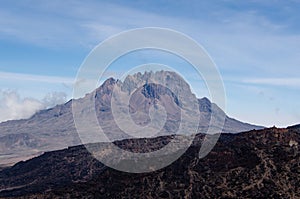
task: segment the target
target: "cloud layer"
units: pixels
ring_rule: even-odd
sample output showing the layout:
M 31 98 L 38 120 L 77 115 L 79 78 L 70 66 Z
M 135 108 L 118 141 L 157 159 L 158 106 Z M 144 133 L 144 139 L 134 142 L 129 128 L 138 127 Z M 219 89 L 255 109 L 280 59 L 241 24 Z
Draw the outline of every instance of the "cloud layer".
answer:
M 13 91 L 9 90 L 1 91 L 0 89 L 0 122 L 3 122 L 8 120 L 23 119 L 31 117 L 33 114 L 42 109 L 54 106 L 58 104 L 62 103 L 66 101 L 66 94 L 61 92 L 56 92 L 47 94 L 44 98 L 43 100 L 39 100 L 32 98 L 22 98 L 17 91 Z

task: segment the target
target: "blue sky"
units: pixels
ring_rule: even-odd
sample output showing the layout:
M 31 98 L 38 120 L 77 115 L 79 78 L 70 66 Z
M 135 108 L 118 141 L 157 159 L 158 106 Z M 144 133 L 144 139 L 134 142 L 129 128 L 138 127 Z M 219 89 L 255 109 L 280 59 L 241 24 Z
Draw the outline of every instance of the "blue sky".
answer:
M 131 28 L 154 27 L 170 28 L 181 32 L 191 37 L 204 47 L 216 64 L 223 78 L 227 97 L 226 112 L 231 116 L 247 122 L 269 126 L 285 126 L 300 123 L 300 76 L 300 12 L 300 1 L 296 0 L 279 1 L 238 1 L 230 0 L 208 1 L 185 0 L 131 1 L 33 1 L 29 0 L 15 1 L 6 1 L 0 0 L 0 108 L 0 121 L 27 117 L 38 109 L 50 106 L 56 103 L 61 103 L 72 97 L 72 83 L 81 64 L 90 51 L 99 43 L 112 35 Z M 193 78 L 192 72 L 187 79 L 199 97 L 208 94 L 199 83 L 201 79 Z M 127 61 L 123 64 L 161 61 L 151 54 L 144 53 L 142 57 L 137 55 L 132 62 Z M 112 68 L 108 76 L 114 74 L 119 75 L 126 70 L 120 64 Z M 168 62 L 180 70 L 182 62 Z M 28 106 L 25 110 L 23 105 Z

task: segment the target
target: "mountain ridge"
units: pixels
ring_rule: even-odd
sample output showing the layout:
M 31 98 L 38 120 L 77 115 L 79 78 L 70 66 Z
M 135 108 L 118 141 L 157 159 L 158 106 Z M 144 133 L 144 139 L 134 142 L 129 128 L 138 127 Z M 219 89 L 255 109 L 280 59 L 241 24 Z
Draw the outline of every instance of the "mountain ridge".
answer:
M 240 122 L 229 117 L 216 105 L 210 102 L 207 98 L 197 99 L 195 95 L 191 92 L 189 85 L 178 74 L 168 71 L 152 72 L 138 73 L 127 76 L 123 82 L 112 78 L 108 79 L 92 93 L 86 94 L 83 98 L 70 100 L 63 104 L 44 110 L 38 112 L 28 119 L 16 120 L 0 123 L 0 164 L 12 164 L 24 157 L 37 155 L 45 151 L 51 151 L 67 147 L 82 144 L 75 127 L 72 111 L 72 103 L 75 102 L 83 103 L 95 99 L 95 106 L 83 107 L 81 117 L 85 119 L 85 115 L 91 111 L 96 110 L 98 121 L 102 124 L 102 128 L 107 130 L 111 140 L 115 140 L 129 138 L 128 136 L 122 133 L 116 124 L 112 122 L 114 118 L 111 112 L 111 103 L 112 91 L 117 87 L 122 95 L 127 95 L 136 90 L 133 94 L 131 115 L 133 119 L 136 119 L 138 124 L 144 125 L 148 124 L 149 120 L 148 114 L 151 106 L 155 107 L 159 104 L 167 105 L 170 114 L 168 120 L 165 130 L 162 134 L 175 132 L 178 127 L 178 122 L 180 118 L 175 114 L 180 108 L 180 103 L 186 104 L 190 104 L 197 100 L 197 105 L 200 112 L 200 131 L 206 131 L 210 120 L 211 112 L 212 108 L 216 109 L 220 115 L 225 116 L 225 124 L 223 132 L 228 133 L 236 133 L 249 130 L 264 128 L 262 127 Z M 163 88 L 154 83 L 157 80 L 164 82 L 170 88 Z M 151 89 L 146 92 L 142 93 L 145 89 L 140 90 L 136 88 L 146 88 Z M 28 136 L 30 141 L 24 142 Z M 149 95 L 148 98 L 144 94 Z M 155 94 L 158 98 L 154 98 Z M 178 100 L 175 96 L 179 96 Z

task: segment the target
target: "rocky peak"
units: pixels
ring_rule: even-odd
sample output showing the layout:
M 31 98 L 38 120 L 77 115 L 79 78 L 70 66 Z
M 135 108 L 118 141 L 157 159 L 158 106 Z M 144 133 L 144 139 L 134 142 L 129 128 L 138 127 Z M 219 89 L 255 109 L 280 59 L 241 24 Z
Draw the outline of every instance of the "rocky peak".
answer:
M 112 91 L 115 84 L 116 84 L 116 80 L 115 79 L 111 77 L 112 78 L 110 78 L 105 81 L 104 82 L 100 87 L 96 89 L 96 95 L 107 94 L 111 94 Z
M 152 83 L 161 84 L 167 87 L 174 92 L 181 93 L 186 92 L 191 93 L 190 87 L 189 86 L 184 79 L 177 74 L 177 73 L 170 71 L 160 71 L 152 72 L 154 71 L 147 72 L 143 73 L 143 74 L 139 72 L 132 75 L 128 75 L 123 82 L 121 87 L 122 91 L 126 91 L 130 93 L 135 89 L 140 87 L 144 85 L 145 84 Z

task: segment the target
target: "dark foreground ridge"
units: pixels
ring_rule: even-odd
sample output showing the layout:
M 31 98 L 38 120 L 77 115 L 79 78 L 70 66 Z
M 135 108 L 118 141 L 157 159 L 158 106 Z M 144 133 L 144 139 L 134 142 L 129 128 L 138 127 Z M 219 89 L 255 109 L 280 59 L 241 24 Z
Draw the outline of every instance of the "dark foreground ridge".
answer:
M 40 156 L 24 162 L 20 162 L 10 168 L 6 168 L 0 172 L 0 197 L 31 198 L 261 198 L 265 197 L 272 198 L 300 198 L 300 189 L 298 185 L 300 177 L 300 155 L 299 151 L 300 133 L 299 125 L 285 129 L 272 128 L 261 130 L 255 130 L 238 134 L 222 134 L 214 149 L 203 159 L 197 158 L 203 134 L 198 134 L 193 144 L 182 157 L 167 167 L 151 173 L 137 174 L 125 173 L 106 167 L 91 156 L 83 146 L 70 147 L 67 149 L 45 153 Z M 117 143 L 117 144 L 129 149 L 141 147 L 140 143 L 152 143 L 145 147 L 159 148 L 161 144 L 170 140 L 173 136 L 162 136 L 146 142 L 147 139 L 131 140 L 124 140 Z

